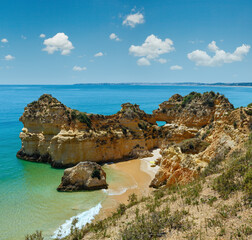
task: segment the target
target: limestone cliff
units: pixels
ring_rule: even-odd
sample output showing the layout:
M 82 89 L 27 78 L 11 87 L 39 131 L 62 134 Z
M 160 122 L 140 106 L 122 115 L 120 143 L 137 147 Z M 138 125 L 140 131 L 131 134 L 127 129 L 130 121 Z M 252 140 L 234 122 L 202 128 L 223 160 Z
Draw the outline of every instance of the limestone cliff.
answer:
M 138 105 L 133 105 L 129 103 L 122 105 L 122 109 L 116 114 L 108 116 L 84 113 L 67 107 L 50 95 L 44 94 L 36 101 L 27 105 L 23 114 L 19 120 L 25 125 L 20 134 L 22 142 L 22 149 L 16 154 L 19 158 L 32 161 L 44 162 L 48 162 L 55 167 L 66 167 L 75 165 L 80 162 L 85 161 L 103 162 L 116 161 L 126 158 L 137 157 L 138 154 L 142 155 L 146 153 L 148 154 L 148 150 L 159 146 L 160 136 L 160 127 L 157 126 L 151 116 L 140 110 Z
M 158 109 L 153 112 L 154 118 L 158 121 L 164 121 L 171 124 L 184 125 L 188 127 L 193 127 L 200 128 L 212 122 L 217 120 L 230 111 L 233 110 L 233 106 L 228 100 L 228 99 L 218 93 L 216 94 L 213 92 L 206 92 L 203 94 L 193 92 L 183 97 L 178 94 L 173 95 L 169 100 L 164 102 L 160 104 Z
M 201 128 L 194 137 L 177 143 L 174 141 L 163 145 L 161 152 L 162 158 L 159 162 L 160 168 L 154 179 L 152 181 L 150 185 L 152 187 L 169 186 L 175 184 L 182 184 L 191 181 L 196 177 L 207 167 L 209 163 L 213 164 L 224 158 L 240 147 L 248 138 L 248 136 L 252 128 L 252 108 L 242 108 L 224 112 L 219 115 L 220 117 L 212 121 L 207 125 Z
M 83 161 L 104 162 L 118 161 L 124 159 L 141 157 L 150 154 L 149 150 L 157 147 L 161 147 L 163 156 L 160 162 L 160 170 L 150 185 L 156 187 L 189 181 L 195 177 L 213 160 L 222 154 L 227 154 L 241 143 L 246 140 L 248 132 L 252 125 L 251 114 L 251 108 L 234 109 L 233 105 L 222 95 L 209 92 L 202 94 L 193 92 L 183 97 L 177 94 L 173 95 L 169 100 L 160 104 L 159 109 L 153 111 L 153 114 L 147 114 L 136 105 L 128 103 L 122 104 L 122 109 L 115 114 L 107 116 L 94 114 L 90 114 L 69 108 L 50 95 L 44 94 L 38 100 L 28 105 L 20 119 L 24 125 L 20 137 L 22 141 L 22 148 L 16 155 L 22 159 L 41 162 L 48 162 L 55 167 L 66 167 L 73 166 Z M 157 126 L 156 121 L 164 121 L 168 123 L 161 127 Z

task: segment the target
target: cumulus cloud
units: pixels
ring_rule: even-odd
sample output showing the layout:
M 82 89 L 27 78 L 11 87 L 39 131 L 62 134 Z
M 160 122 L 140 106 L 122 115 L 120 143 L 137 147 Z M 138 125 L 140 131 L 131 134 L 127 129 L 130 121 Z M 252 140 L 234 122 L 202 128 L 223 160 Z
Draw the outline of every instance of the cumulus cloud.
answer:
M 73 71 L 84 71 L 88 69 L 86 67 L 74 66 L 73 69 Z
M 141 58 L 137 61 L 137 64 L 140 66 L 149 66 L 150 64 L 150 62 L 147 58 L 143 57 Z
M 238 61 L 242 61 L 245 55 L 249 52 L 251 46 L 243 44 L 242 46 L 237 47 L 233 53 L 225 52 L 225 51 L 218 48 L 215 41 L 212 41 L 208 46 L 209 51 L 213 52 L 214 54 L 215 55 L 211 56 L 205 51 L 200 50 L 196 50 L 192 52 L 187 55 L 188 59 L 194 62 L 198 66 L 211 66 L 211 67 L 224 65 L 222 64 L 226 63 L 230 63 Z
M 145 22 L 143 14 L 139 12 L 138 12 L 134 14 L 131 14 L 127 15 L 122 24 L 128 26 L 132 27 L 133 29 L 137 24 L 141 24 Z
M 9 54 L 10 55 L 6 55 L 5 58 L 6 61 L 14 60 L 15 58 L 15 57 Z
M 7 43 L 9 41 L 5 38 L 4 38 L 0 41 L 3 43 Z
M 45 34 L 41 33 L 39 37 L 41 38 L 45 38 L 47 36 Z
M 183 67 L 178 65 L 174 65 L 170 67 L 170 70 L 182 70 L 183 68 Z
M 158 61 L 158 62 L 162 64 L 166 63 L 168 61 L 165 59 L 161 58 L 156 60 Z
M 43 43 L 43 44 L 47 46 L 43 49 L 43 51 L 47 51 L 49 54 L 53 54 L 56 51 L 60 51 L 61 53 L 61 55 L 66 55 L 70 54 L 71 50 L 75 48 L 74 47 L 71 42 L 71 41 L 68 40 L 68 36 L 63 33 L 57 33 L 56 35 L 51 38 L 45 39 Z
M 104 55 L 102 52 L 99 52 L 95 54 L 94 57 L 100 57 Z
M 111 33 L 109 37 L 111 40 L 120 41 L 119 37 L 114 33 Z
M 142 57 L 147 59 L 150 64 L 150 60 L 156 60 L 160 62 L 160 63 L 164 63 L 167 61 L 164 59 L 159 59 L 159 56 L 163 54 L 168 53 L 174 50 L 175 49 L 173 46 L 173 41 L 168 38 L 167 38 L 163 41 L 152 34 L 153 35 L 148 36 L 142 45 L 139 46 L 131 45 L 129 49 L 129 53 L 137 57 Z

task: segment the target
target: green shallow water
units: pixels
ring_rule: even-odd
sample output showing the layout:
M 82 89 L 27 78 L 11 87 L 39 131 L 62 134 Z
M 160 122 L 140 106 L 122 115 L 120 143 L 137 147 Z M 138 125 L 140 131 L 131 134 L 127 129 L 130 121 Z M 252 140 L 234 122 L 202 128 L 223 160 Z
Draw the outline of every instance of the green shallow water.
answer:
M 32 233 L 37 229 L 42 230 L 44 234 L 48 237 L 62 224 L 73 216 L 85 211 L 104 201 L 107 195 L 106 193 L 101 190 L 97 191 L 90 191 L 70 193 L 57 192 L 56 189 L 60 182 L 64 170 L 51 168 L 48 164 L 31 163 L 31 162 L 16 160 L 19 161 L 22 173 L 8 181 L 5 186 L 6 190 L 4 193 L 1 193 L 1 200 L 0 205 L 3 206 L 0 210 L 1 222 L 1 239 L 24 239 L 24 236 L 28 233 Z M 118 173 L 106 166 L 104 168 L 107 174 L 107 180 L 109 184 L 115 181 L 115 178 L 123 183 L 127 177 L 120 173 Z M 5 219 L 1 217 L 5 215 Z
M 70 193 L 60 193 L 56 191 L 58 185 L 63 174 L 63 170 L 52 169 L 49 164 L 41 164 L 24 161 L 17 159 L 15 155 L 21 146 L 21 142 L 19 138 L 19 134 L 23 126 L 18 120 L 27 104 L 35 100 L 44 93 L 50 93 L 68 106 L 83 111 L 101 114 L 111 114 L 115 113 L 119 110 L 122 103 L 128 102 L 140 104 L 140 108 L 149 113 L 154 109 L 158 109 L 158 104 L 166 100 L 171 96 L 176 93 L 184 95 L 192 91 L 203 92 L 211 90 L 225 94 L 236 107 L 245 106 L 252 101 L 252 88 L 184 86 L 141 86 L 113 85 L 61 86 L 0 86 L 0 240 L 15 240 L 24 239 L 25 234 L 34 232 L 38 229 L 43 231 L 47 237 L 51 235 L 61 225 L 67 220 L 80 213 L 88 210 L 107 198 L 106 192 L 102 191 Z M 115 171 L 108 166 L 103 167 L 107 173 L 108 183 L 112 186 L 116 182 L 118 186 L 127 186 L 127 176 Z

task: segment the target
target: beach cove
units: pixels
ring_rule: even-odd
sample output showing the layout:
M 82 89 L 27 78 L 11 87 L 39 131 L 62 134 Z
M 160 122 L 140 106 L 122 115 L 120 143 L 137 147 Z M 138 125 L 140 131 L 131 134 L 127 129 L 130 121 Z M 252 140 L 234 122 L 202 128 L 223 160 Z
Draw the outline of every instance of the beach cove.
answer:
M 140 104 L 141 109 L 149 112 L 157 108 L 158 104 L 167 99 L 175 93 L 186 94 L 192 91 L 197 91 L 201 92 L 213 90 L 218 91 L 226 95 L 235 107 L 247 105 L 251 100 L 251 89 L 247 88 L 194 87 L 152 86 L 71 86 L 3 86 L 1 89 L 1 100 L 2 104 L 0 120 L 0 129 L 2 138 L 0 143 L 1 151 L 1 161 L 0 165 L 1 171 L 0 177 L 1 179 L 0 184 L 2 195 L 0 199 L 1 203 L 1 229 L 1 234 L 0 239 L 23 239 L 25 234 L 34 232 L 36 230 L 43 230 L 46 236 L 52 235 L 59 226 L 72 217 L 87 211 L 104 201 L 104 212 L 106 208 L 106 200 L 110 195 L 112 202 L 122 202 L 127 201 L 127 195 L 137 190 L 136 181 L 142 191 L 148 187 L 151 177 L 145 172 L 141 173 L 141 179 L 132 179 L 129 185 L 129 178 L 128 171 L 145 168 L 137 160 L 105 166 L 104 167 L 107 173 L 108 182 L 112 188 L 107 191 L 103 191 L 70 193 L 58 193 L 56 189 L 63 173 L 63 169 L 53 169 L 47 164 L 41 164 L 28 162 L 16 159 L 15 155 L 20 146 L 20 142 L 18 135 L 23 125 L 17 121 L 21 115 L 24 107 L 44 93 L 50 93 L 59 99 L 67 105 L 83 111 L 104 114 L 110 114 L 119 110 L 122 103 L 129 102 Z M 14 224 L 16 227 L 16 232 L 11 231 Z M 129 165 L 135 164 L 134 168 Z M 238 96 L 244 96 L 242 99 Z M 124 193 L 126 187 L 128 190 Z M 125 181 L 127 184 L 123 185 Z

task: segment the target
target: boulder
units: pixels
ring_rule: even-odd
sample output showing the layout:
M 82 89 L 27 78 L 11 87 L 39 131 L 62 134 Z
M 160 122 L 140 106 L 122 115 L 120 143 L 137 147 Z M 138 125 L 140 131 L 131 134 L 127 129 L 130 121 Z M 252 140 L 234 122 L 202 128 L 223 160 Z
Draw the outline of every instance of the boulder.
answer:
M 61 182 L 57 189 L 59 191 L 73 191 L 90 190 L 107 189 L 108 185 L 106 181 L 106 174 L 99 164 L 95 163 L 96 162 L 84 161 L 86 162 L 82 162 L 78 163 L 75 167 L 65 169 Z

